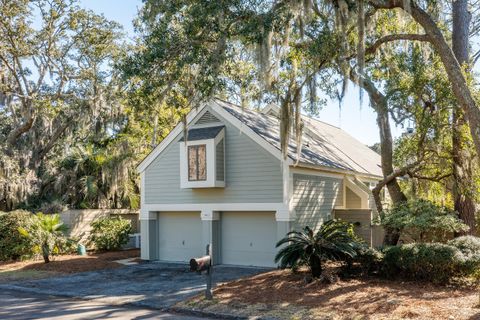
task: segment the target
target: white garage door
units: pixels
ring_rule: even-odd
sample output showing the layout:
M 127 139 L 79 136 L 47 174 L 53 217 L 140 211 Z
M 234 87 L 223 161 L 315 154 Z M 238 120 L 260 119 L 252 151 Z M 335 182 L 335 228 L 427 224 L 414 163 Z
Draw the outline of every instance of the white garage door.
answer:
M 159 242 L 159 260 L 178 262 L 187 262 L 193 257 L 201 256 L 204 253 L 202 249 L 202 228 L 200 214 L 199 212 L 159 212 L 158 222 L 159 226 L 158 230 Z
M 276 222 L 274 213 L 266 212 L 223 212 L 221 216 L 221 259 L 223 264 L 258 266 L 274 267 L 274 263 L 276 238 Z

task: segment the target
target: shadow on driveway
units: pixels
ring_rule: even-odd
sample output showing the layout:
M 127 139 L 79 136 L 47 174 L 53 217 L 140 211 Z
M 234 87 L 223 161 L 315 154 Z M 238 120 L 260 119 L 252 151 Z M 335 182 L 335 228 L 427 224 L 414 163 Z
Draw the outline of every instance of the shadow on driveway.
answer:
M 115 269 L 80 273 L 72 275 L 36 280 L 15 282 L 10 284 L 0 285 L 0 289 L 8 289 L 49 295 L 98 300 L 110 304 L 124 304 L 128 303 L 132 305 L 141 306 L 158 309 L 167 309 L 178 302 L 202 292 L 205 288 L 205 276 L 189 271 L 188 265 L 152 262 Z M 233 280 L 262 272 L 269 269 L 250 268 L 226 266 L 214 266 L 213 280 L 215 284 Z
M 193 316 L 168 313 L 148 308 L 144 308 L 131 306 L 122 306 L 118 305 L 112 306 L 93 301 L 78 299 L 55 297 L 38 294 L 2 290 L 0 293 L 0 319 L 21 320 L 43 319 L 54 320 L 61 320 L 65 319 L 72 320 L 116 319 L 120 320 L 131 319 L 139 320 L 148 319 L 177 320 L 204 320 L 206 319 Z

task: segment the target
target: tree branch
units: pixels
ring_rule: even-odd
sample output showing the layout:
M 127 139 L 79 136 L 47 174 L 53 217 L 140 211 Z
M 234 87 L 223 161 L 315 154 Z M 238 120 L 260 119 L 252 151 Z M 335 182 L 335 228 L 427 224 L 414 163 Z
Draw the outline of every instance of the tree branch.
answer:
M 36 168 L 40 162 L 55 145 L 58 139 L 62 136 L 66 129 L 70 126 L 71 122 L 71 118 L 67 118 L 62 126 L 57 127 L 57 129 L 51 137 L 46 145 L 42 148 L 36 153 L 34 161 L 32 162 Z
M 437 182 L 439 182 L 446 178 L 447 178 L 453 175 L 453 173 L 449 173 L 432 177 L 424 176 L 418 174 L 414 172 L 407 172 L 407 173 L 410 177 L 415 178 L 422 180 L 427 180 Z
M 454 94 L 458 102 L 466 114 L 470 125 L 469 127 L 475 146 L 477 153 L 480 154 L 480 110 L 468 85 L 461 66 L 441 30 L 430 14 L 421 8 L 415 1 L 411 1 L 409 8 L 405 8 L 405 1 L 401 0 L 367 0 L 377 9 L 389 9 L 400 8 L 408 12 L 417 23 L 422 26 L 425 32 L 429 36 L 430 42 L 440 57 L 447 74 Z
M 391 34 L 393 35 L 388 35 L 380 38 L 378 39 L 370 46 L 365 50 L 365 54 L 368 55 L 374 54 L 379 47 L 384 44 L 390 42 L 402 40 L 419 41 L 425 42 L 429 42 L 429 36 L 426 34 Z

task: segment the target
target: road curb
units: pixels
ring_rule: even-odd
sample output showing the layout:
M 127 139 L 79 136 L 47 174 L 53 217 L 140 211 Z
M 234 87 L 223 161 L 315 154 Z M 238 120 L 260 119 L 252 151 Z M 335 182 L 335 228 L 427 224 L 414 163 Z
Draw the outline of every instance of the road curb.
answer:
M 237 320 L 246 320 L 251 318 L 244 316 L 238 316 L 231 314 L 217 313 L 199 310 L 193 309 L 184 308 L 176 307 L 170 307 L 172 308 L 168 308 L 168 312 L 185 315 L 190 316 L 207 317 L 216 319 Z
M 219 313 L 205 311 L 193 309 L 177 307 L 162 307 L 160 306 L 156 307 L 149 304 L 141 303 L 141 301 L 135 301 L 107 299 L 105 298 L 94 296 L 82 296 L 71 294 L 45 289 L 41 289 L 33 287 L 27 287 L 10 284 L 0 284 L 0 290 L 9 290 L 24 293 L 31 293 L 51 296 L 54 297 L 66 298 L 97 302 L 112 306 L 125 305 L 136 307 L 140 307 L 163 312 L 172 313 L 189 316 L 205 317 L 217 319 L 236 320 L 246 320 L 251 318 L 244 316 L 239 316 L 231 314 Z M 254 318 L 258 320 L 262 318 Z

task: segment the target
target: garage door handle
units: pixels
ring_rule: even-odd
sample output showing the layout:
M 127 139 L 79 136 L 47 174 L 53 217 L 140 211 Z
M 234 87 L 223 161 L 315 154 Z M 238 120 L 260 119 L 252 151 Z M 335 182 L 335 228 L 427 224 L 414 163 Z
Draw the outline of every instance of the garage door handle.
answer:
M 182 243 L 182 245 L 185 245 L 185 240 L 183 240 Z
M 250 246 L 251 247 L 253 247 L 253 243 L 251 241 Z

